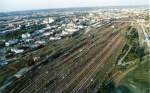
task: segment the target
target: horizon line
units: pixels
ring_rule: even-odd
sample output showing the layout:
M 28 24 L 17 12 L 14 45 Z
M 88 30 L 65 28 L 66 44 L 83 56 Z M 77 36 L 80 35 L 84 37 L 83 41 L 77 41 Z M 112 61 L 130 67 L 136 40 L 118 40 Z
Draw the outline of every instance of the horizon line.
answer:
M 6 11 L 8 10 L 4 11 L 0 11 L 0 13 L 6 13 L 19 12 L 23 12 L 32 11 L 45 10 L 49 10 L 62 9 L 71 9 L 76 8 L 74 9 L 83 8 L 105 8 L 109 7 L 107 8 L 114 7 L 123 7 L 121 8 L 129 7 L 127 8 L 136 7 L 146 7 L 150 9 L 150 6 L 148 5 L 108 5 L 106 6 L 85 6 L 81 7 L 83 6 L 71 7 L 65 7 L 51 8 L 45 8 L 33 9 L 29 9 L 25 10 L 27 9 L 23 10 L 16 10 L 12 11 L 14 10 L 10 11 L 12 10 L 8 11 L 10 10 Z

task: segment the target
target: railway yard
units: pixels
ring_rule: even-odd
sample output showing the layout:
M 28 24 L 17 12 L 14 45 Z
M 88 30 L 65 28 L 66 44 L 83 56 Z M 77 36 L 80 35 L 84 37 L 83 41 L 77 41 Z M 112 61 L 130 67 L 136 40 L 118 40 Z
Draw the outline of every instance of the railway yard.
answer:
M 49 63 L 44 63 L 48 65 L 46 65 L 38 66 L 37 69 L 32 70 L 28 72 L 28 73 L 23 79 L 19 81 L 20 83 L 16 85 L 16 87 L 11 90 L 11 93 L 64 93 L 81 93 L 87 91 L 87 89 L 95 83 L 95 81 L 97 73 L 101 73 L 101 78 L 102 80 L 98 82 L 104 83 L 103 82 L 103 80 L 109 73 L 113 67 L 113 65 L 116 59 L 118 49 L 122 49 L 123 46 L 126 39 L 125 38 L 126 33 L 127 29 L 126 29 L 129 25 L 129 23 L 119 23 L 115 22 L 113 23 L 109 23 L 104 26 L 105 27 L 96 28 L 92 28 L 88 33 L 84 33 L 79 37 L 77 37 L 75 41 L 66 45 L 64 48 L 70 47 L 68 51 L 61 54 L 60 54 L 58 58 L 53 60 L 53 62 Z M 110 61 L 110 59 L 113 55 L 113 60 Z M 44 60 L 45 62 L 51 60 Z M 112 25 L 115 27 L 117 28 L 113 28 Z
M 2 20 L 1 24 L 5 23 L 5 28 L 1 27 L 0 38 L 0 93 L 149 93 L 150 91 L 149 84 L 150 86 L 149 77 L 150 73 L 149 69 L 150 55 L 150 29 L 149 18 L 147 14 L 149 10 L 143 9 L 144 10 L 129 9 L 123 10 L 125 9 L 110 9 L 110 11 L 103 10 L 97 10 L 97 12 L 91 12 L 91 10 L 86 11 L 86 12 L 82 10 L 71 13 L 67 10 L 64 9 L 64 11 L 58 13 L 54 10 L 49 13 L 48 11 L 42 12 L 38 11 L 37 15 L 32 12 L 25 16 L 26 12 L 21 15 L 19 20 L 14 18 L 19 17 L 15 14 L 12 14 L 12 19 L 5 18 L 6 21 Z

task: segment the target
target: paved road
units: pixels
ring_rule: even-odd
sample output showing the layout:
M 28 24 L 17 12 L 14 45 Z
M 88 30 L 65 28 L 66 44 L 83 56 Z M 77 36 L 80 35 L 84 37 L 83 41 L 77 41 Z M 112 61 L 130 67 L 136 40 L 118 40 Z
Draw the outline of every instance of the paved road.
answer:
M 141 26 L 143 34 L 144 32 L 144 37 L 145 41 L 147 44 L 148 48 L 150 48 L 150 36 L 146 31 L 145 26 L 142 22 Z
M 142 47 L 143 45 L 144 41 L 147 45 L 149 52 L 150 50 L 150 36 L 148 32 L 146 31 L 145 22 L 142 20 L 138 20 L 137 23 L 138 33 L 140 38 L 138 39 L 140 39 L 139 42 L 141 45 Z

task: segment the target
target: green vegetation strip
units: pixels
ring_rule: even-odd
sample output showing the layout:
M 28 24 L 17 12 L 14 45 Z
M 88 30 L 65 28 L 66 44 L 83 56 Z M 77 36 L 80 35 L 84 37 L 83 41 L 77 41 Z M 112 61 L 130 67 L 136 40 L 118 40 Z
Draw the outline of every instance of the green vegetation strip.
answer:
M 149 66 L 150 58 L 149 60 L 150 56 L 147 57 L 146 56 L 142 62 L 140 62 L 128 70 L 123 73 L 127 73 L 122 81 L 120 85 L 126 86 L 127 87 L 134 93 L 149 93 L 146 91 L 150 91 L 150 86 L 149 88 L 150 82 L 150 69 L 149 71 L 150 65 Z

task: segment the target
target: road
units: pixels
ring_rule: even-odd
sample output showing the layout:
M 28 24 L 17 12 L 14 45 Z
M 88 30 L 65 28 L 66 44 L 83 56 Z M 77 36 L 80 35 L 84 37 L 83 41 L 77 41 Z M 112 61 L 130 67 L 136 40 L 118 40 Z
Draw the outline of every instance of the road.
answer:
M 147 43 L 148 48 L 150 48 L 150 35 L 147 33 L 145 28 L 146 28 L 143 23 L 141 25 L 142 31 L 144 35 L 145 42 Z
M 150 51 L 150 34 L 145 30 L 147 30 L 145 26 L 145 22 L 143 20 L 139 20 L 137 21 L 138 23 L 137 22 L 138 27 L 137 25 L 139 35 L 141 40 L 138 42 L 142 44 L 142 47 L 144 42 L 145 42 L 147 46 L 148 51 Z

